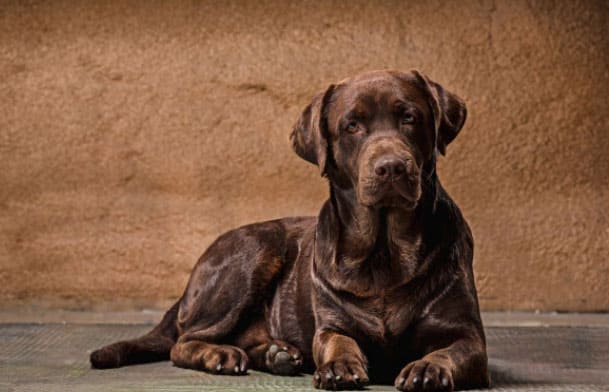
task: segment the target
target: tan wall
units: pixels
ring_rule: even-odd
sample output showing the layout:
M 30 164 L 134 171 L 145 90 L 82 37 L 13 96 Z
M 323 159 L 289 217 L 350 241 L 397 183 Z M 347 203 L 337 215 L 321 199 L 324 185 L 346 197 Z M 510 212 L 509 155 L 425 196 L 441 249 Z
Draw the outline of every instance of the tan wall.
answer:
M 58 306 L 156 306 L 178 297 L 199 254 L 219 233 L 244 223 L 289 215 L 315 214 L 326 196 L 326 186 L 316 169 L 293 155 L 286 139 L 291 125 L 311 96 L 329 83 L 361 71 L 381 68 L 420 69 L 467 100 L 470 115 L 465 128 L 439 165 L 441 178 L 468 218 L 476 238 L 475 264 L 480 297 L 484 309 L 609 310 L 609 107 L 609 42 L 607 2 L 586 1 L 410 2 L 324 2 L 293 5 L 280 0 L 263 2 L 60 2 L 0 2 L 0 301 L 5 307 L 25 302 Z

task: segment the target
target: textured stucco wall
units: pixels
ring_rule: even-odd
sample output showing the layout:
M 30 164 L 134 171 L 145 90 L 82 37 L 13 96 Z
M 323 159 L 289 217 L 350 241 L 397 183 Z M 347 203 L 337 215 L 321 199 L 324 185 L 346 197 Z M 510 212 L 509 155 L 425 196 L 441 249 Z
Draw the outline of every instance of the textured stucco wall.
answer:
M 484 309 L 609 310 L 609 102 L 609 13 L 606 1 L 548 1 L 310 2 L 290 4 L 280 0 L 240 2 L 100 2 L 96 1 L 0 2 L 0 303 L 7 306 L 28 302 L 56 306 L 156 306 L 178 297 L 199 254 L 219 233 L 245 223 L 288 215 L 315 214 L 326 196 L 326 187 L 317 170 L 292 154 L 287 139 L 291 126 L 311 96 L 329 83 L 361 71 L 380 68 L 419 69 L 464 98 L 469 108 L 468 123 L 440 164 L 440 176 L 473 227 L 476 243 L 475 266 L 480 297 Z

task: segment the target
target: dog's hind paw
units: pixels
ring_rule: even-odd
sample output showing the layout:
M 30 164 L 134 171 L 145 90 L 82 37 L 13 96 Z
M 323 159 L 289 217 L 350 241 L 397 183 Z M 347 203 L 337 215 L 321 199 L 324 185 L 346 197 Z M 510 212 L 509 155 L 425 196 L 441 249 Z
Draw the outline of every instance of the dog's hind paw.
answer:
M 284 342 L 277 341 L 270 343 L 265 355 L 265 361 L 268 368 L 272 373 L 280 375 L 293 375 L 298 374 L 303 363 L 302 355 L 298 349 L 291 345 Z

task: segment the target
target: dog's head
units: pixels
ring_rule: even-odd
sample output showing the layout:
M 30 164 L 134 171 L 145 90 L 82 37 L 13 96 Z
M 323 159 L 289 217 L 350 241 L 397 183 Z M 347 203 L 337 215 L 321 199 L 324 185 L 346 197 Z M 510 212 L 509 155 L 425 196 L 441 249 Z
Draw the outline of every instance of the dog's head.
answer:
M 462 100 L 419 72 L 375 71 L 345 80 L 316 95 L 301 115 L 290 137 L 295 151 L 302 158 L 319 166 L 322 175 L 327 175 L 336 186 L 354 189 L 359 203 L 371 207 L 389 207 L 414 208 L 421 196 L 421 178 L 424 166 L 435 164 L 436 150 L 445 155 L 446 147 L 457 135 L 465 122 L 466 109 Z

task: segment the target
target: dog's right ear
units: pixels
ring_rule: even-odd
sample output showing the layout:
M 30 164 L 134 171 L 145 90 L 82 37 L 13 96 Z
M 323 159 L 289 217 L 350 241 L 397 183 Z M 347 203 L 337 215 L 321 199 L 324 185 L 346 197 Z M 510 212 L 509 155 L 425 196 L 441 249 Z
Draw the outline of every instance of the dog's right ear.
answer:
M 304 110 L 293 129 L 290 138 L 293 148 L 297 155 L 309 162 L 318 165 L 322 176 L 326 175 L 326 169 L 328 150 L 328 133 L 326 121 L 326 108 L 334 90 L 334 85 L 330 85 L 325 92 L 318 93 Z

